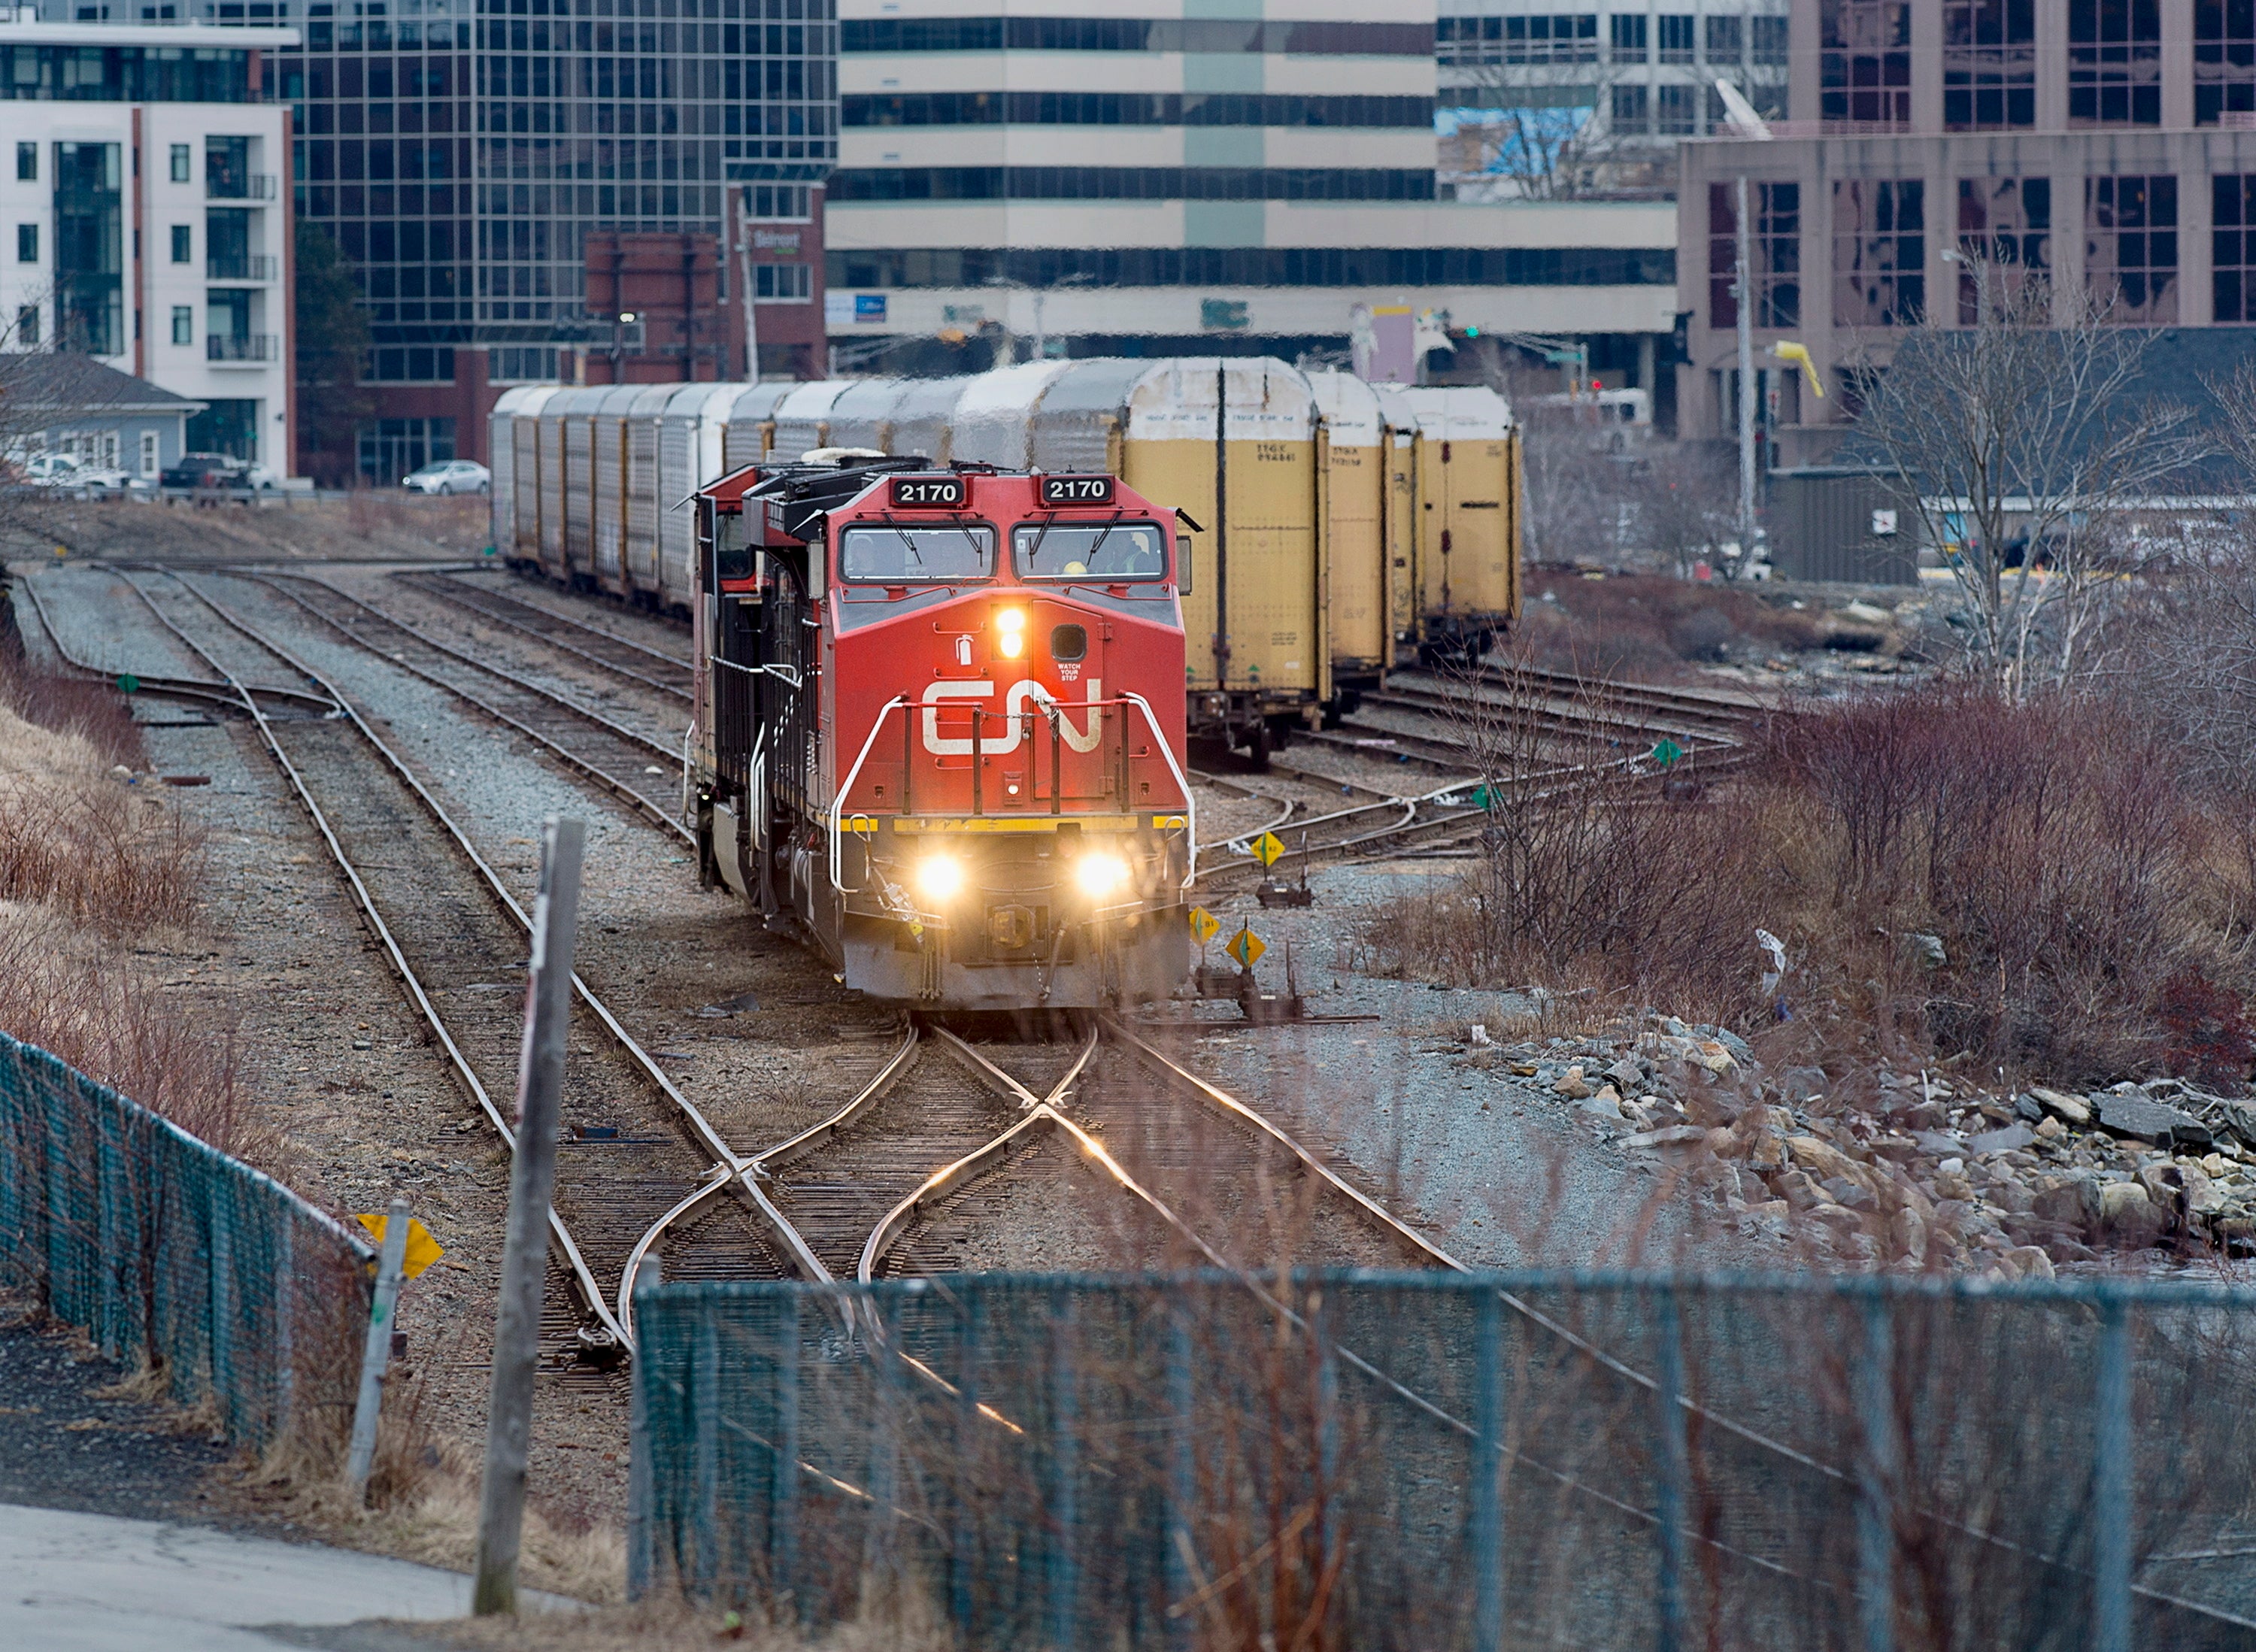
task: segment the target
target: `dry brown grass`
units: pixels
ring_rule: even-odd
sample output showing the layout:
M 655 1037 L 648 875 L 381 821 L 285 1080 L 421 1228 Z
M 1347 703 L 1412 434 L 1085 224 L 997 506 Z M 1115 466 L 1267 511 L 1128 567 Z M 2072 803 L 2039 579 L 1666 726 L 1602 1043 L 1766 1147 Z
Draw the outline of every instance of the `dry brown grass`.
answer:
M 1547 667 L 1654 681 L 1696 678 L 1696 665 L 1819 646 L 1824 637 L 1813 616 L 1766 602 L 1746 587 L 1641 574 L 1610 574 L 1600 579 L 1555 570 L 1531 571 L 1524 616 L 1514 635 L 1532 661 Z
M 530 1610 L 515 1618 L 498 1617 L 427 1623 L 396 1623 L 384 1626 L 438 1645 L 487 1652 L 709 1652 L 716 1647 L 739 1646 L 750 1652 L 948 1652 L 955 1641 L 927 1606 L 865 1616 L 818 1635 L 751 1622 L 717 1607 L 697 1607 L 671 1594 L 572 1614 Z
M 1645 781 L 1500 795 L 1488 853 L 1464 879 L 1392 902 L 1367 927 L 1366 942 L 1385 968 L 1477 986 L 1536 981 L 1625 1008 L 1649 1005 L 1765 1032 L 1775 1052 L 1808 1061 L 1837 1052 L 1932 1059 L 1967 1053 L 1987 1066 L 2083 1084 L 2170 1070 L 2225 1084 L 2246 1081 L 2254 1055 L 2243 1009 L 2256 982 L 2256 864 L 2244 810 L 2181 777 L 2174 747 L 2118 708 L 2062 697 L 2021 704 L 1949 685 L 1773 720 L 1752 771 L 1703 787 Z M 1785 1024 L 1759 991 L 1758 925 L 1784 939 L 1792 962 Z M 1483 734 L 1492 774 L 1526 773 L 1533 759 L 1503 727 Z M 1928 965 L 1914 935 L 1938 939 L 1945 961 Z

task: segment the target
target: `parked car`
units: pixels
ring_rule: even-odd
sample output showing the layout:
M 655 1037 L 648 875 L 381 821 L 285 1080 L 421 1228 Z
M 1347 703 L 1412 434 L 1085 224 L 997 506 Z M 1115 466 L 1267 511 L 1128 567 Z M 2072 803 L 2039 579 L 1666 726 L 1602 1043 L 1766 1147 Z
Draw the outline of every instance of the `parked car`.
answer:
M 89 498 L 121 498 L 137 493 L 145 494 L 154 490 L 153 479 L 114 468 L 81 468 L 74 477 L 72 485 L 76 491 Z
M 74 455 L 59 453 L 39 453 L 24 461 L 21 467 L 20 483 L 24 485 L 39 488 L 66 488 L 77 484 L 81 469 L 81 462 Z
M 427 495 L 490 494 L 491 477 L 488 468 L 475 462 L 459 459 L 431 462 L 401 478 L 402 488 Z
M 241 491 L 247 490 L 249 468 L 243 462 L 230 455 L 214 453 L 187 453 L 160 473 L 161 486 L 171 489 L 200 489 L 209 487 L 225 490 Z

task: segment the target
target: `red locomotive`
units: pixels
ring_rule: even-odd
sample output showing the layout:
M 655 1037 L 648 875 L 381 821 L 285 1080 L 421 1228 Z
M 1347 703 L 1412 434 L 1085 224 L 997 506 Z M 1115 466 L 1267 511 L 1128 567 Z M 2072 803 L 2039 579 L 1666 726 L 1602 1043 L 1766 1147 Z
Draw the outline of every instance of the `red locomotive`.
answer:
M 1184 767 L 1185 659 L 1173 519 L 1107 476 L 1028 474 L 848 452 L 739 469 L 699 491 L 695 807 L 702 869 L 774 918 L 797 921 L 850 985 L 874 997 L 946 1009 L 1088 1008 L 1168 996 L 1189 970 L 1184 892 L 1195 871 L 1194 806 Z

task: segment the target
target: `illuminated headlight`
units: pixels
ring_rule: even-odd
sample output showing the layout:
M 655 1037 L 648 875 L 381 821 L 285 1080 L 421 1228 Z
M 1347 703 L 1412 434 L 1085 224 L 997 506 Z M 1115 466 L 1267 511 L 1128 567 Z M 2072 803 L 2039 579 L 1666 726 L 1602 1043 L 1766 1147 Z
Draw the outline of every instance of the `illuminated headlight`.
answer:
M 962 891 L 965 881 L 965 870 L 961 861 L 950 855 L 934 854 L 920 861 L 913 872 L 913 881 L 918 895 L 929 905 L 936 907 L 951 900 Z
M 1026 642 L 1024 632 L 1026 617 L 1023 611 L 1016 609 L 1005 609 L 996 616 L 998 630 L 997 645 L 998 652 L 1004 658 L 1017 659 L 1024 653 Z
M 1103 852 L 1091 852 L 1082 855 L 1075 864 L 1075 878 L 1079 889 L 1089 898 L 1101 900 L 1119 891 L 1130 879 L 1130 868 L 1126 860 L 1118 855 Z

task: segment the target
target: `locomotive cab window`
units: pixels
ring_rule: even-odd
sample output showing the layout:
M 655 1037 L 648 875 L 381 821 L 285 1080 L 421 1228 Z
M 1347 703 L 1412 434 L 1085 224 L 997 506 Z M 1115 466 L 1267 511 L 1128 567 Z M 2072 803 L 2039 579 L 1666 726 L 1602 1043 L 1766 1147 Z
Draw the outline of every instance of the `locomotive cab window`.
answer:
M 846 528 L 841 538 L 838 564 L 842 581 L 894 585 L 983 580 L 994 575 L 996 541 L 994 529 L 984 523 L 952 523 L 927 525 L 858 524 Z
M 1013 561 L 1021 577 L 1030 579 L 1075 579 L 1111 583 L 1160 581 L 1167 576 L 1165 540 L 1159 526 L 1147 522 L 1053 522 L 1022 524 L 1013 528 Z

